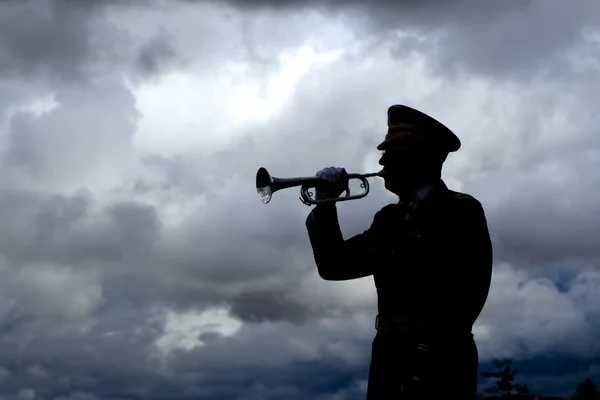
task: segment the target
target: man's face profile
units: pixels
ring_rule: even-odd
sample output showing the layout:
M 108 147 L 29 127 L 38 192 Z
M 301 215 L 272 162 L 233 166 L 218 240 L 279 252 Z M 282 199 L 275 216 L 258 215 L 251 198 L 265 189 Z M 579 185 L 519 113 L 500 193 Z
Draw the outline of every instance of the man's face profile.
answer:
M 417 165 L 415 158 L 415 153 L 412 148 L 405 146 L 391 146 L 381 152 L 382 154 L 378 164 L 383 165 L 383 171 L 385 183 L 385 187 L 389 190 L 395 193 L 403 186 L 405 186 L 414 179 L 412 179 L 415 174 L 415 169 Z
M 383 172 L 386 188 L 394 193 L 398 194 L 414 188 L 420 184 L 429 181 L 433 178 L 431 175 L 435 165 L 431 152 L 420 146 L 408 145 L 394 145 L 383 150 L 379 163 L 383 168 Z

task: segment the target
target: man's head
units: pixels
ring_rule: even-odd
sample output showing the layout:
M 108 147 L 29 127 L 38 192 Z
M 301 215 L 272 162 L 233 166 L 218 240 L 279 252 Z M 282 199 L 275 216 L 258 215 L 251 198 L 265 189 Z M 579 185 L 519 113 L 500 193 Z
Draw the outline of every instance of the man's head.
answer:
M 388 131 L 384 141 L 376 147 L 384 152 L 378 163 L 383 166 L 385 185 L 387 189 L 401 196 L 417 189 L 422 185 L 435 182 L 440 178 L 442 165 L 448 153 L 457 150 L 460 146 L 460 140 L 446 127 L 438 121 L 424 113 L 409 107 L 401 105 L 393 105 L 388 110 Z

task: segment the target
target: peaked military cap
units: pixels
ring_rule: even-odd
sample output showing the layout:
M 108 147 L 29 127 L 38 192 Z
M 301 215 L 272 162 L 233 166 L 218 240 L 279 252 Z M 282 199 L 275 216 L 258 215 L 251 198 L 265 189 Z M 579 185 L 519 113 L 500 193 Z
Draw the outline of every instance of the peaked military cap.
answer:
M 392 144 L 399 143 L 421 145 L 439 149 L 443 151 L 450 152 L 457 151 L 460 147 L 461 143 L 458 137 L 447 127 L 432 117 L 420 111 L 404 105 L 391 105 L 388 110 L 388 131 L 383 142 L 378 145 L 376 149 L 384 150 Z

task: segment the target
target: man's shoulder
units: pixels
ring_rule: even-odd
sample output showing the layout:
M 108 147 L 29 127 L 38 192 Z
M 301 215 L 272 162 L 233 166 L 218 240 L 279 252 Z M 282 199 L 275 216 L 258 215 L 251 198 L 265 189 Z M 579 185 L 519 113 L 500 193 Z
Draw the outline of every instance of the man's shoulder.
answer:
M 445 197 L 447 205 L 454 211 L 462 214 L 466 213 L 471 214 L 483 214 L 483 208 L 481 202 L 477 198 L 470 194 L 465 193 L 451 190 L 448 189 Z
M 386 226 L 390 223 L 393 223 L 398 220 L 401 216 L 403 211 L 401 205 L 398 203 L 392 203 L 385 205 L 381 208 L 374 214 L 373 221 L 373 225 L 382 226 Z
M 447 192 L 447 196 L 453 201 L 468 204 L 482 204 L 475 197 L 469 194 L 452 190 L 448 189 Z

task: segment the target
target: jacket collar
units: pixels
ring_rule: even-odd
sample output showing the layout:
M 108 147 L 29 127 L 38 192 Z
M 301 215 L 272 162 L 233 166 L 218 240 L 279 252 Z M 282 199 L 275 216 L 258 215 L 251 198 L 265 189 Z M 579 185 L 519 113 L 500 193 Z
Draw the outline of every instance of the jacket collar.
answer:
M 429 202 L 430 199 L 441 193 L 447 192 L 448 188 L 441 178 L 437 182 L 432 184 L 428 184 L 421 187 L 415 192 L 415 197 L 407 202 L 408 205 L 415 202 L 418 204 L 426 202 Z M 406 203 L 401 199 L 399 199 L 398 204 L 403 205 Z

